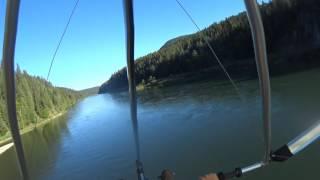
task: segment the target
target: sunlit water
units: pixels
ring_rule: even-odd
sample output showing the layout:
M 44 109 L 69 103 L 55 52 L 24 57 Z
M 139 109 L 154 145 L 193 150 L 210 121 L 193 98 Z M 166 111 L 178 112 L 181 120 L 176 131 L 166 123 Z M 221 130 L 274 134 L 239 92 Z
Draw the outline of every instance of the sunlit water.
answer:
M 260 98 L 257 80 L 239 82 L 242 95 L 246 98 L 242 102 L 228 83 L 219 84 L 212 82 L 204 82 L 146 91 L 139 94 L 138 114 L 141 143 L 141 154 L 147 176 L 151 179 L 156 179 L 163 168 L 168 168 L 176 172 L 176 179 L 194 179 L 208 172 L 221 171 L 227 171 L 259 161 L 263 156 L 263 141 Z M 23 136 L 31 179 L 52 179 L 56 180 L 85 179 L 136 179 L 135 170 L 135 150 L 132 127 L 129 115 L 128 96 L 124 93 L 116 95 L 98 95 L 86 98 L 76 105 L 66 116 L 56 120 L 33 132 Z M 272 83 L 272 131 L 273 149 L 277 148 L 290 140 L 320 119 L 320 69 L 273 78 Z M 316 142 L 295 157 L 284 163 L 278 163 L 244 176 L 243 180 L 260 179 L 288 179 L 292 180 L 311 179 L 320 179 L 319 171 L 320 163 L 320 143 Z M 19 179 L 19 173 L 13 148 L 0 156 L 0 179 Z

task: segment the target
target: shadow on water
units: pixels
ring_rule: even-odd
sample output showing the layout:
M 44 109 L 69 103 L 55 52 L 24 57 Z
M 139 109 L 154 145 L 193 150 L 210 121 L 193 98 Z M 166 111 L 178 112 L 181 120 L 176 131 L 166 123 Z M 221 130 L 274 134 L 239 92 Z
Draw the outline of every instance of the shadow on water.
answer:
M 171 168 L 177 173 L 177 179 L 196 179 L 199 175 L 214 171 L 229 170 L 239 166 L 244 166 L 261 160 L 263 156 L 263 140 L 261 114 L 261 102 L 259 86 L 257 80 L 241 81 L 239 85 L 242 94 L 246 100 L 245 104 L 241 101 L 231 86 L 225 83 L 217 86 L 215 82 L 202 82 L 157 89 L 146 90 L 138 93 L 138 115 L 140 131 L 142 156 L 146 170 L 151 177 L 156 177 L 162 168 Z M 272 117 L 273 149 L 279 148 L 320 119 L 319 109 L 320 105 L 320 69 L 310 71 L 291 74 L 284 76 L 272 78 Z M 318 177 L 316 169 L 320 161 L 317 151 L 318 142 L 293 159 L 283 164 L 275 164 L 244 177 L 243 179 L 303 179 L 307 177 L 312 180 Z M 128 93 L 120 93 L 107 96 L 116 102 L 122 104 L 124 108 L 128 108 Z M 300 168 L 304 173 L 298 173 Z M 125 177 L 131 178 L 127 174 Z
M 226 171 L 258 161 L 263 157 L 263 139 L 261 113 L 261 99 L 259 95 L 259 83 L 255 80 L 243 81 L 238 84 L 242 94 L 246 99 L 245 104 L 241 101 L 232 87 L 226 83 L 217 86 L 215 82 L 202 82 L 149 90 L 138 93 L 138 117 L 140 134 L 142 157 L 146 173 L 151 179 L 155 179 L 165 167 L 177 172 L 176 179 L 194 179 L 209 172 Z M 23 137 L 24 143 L 28 157 L 28 166 L 34 179 L 54 180 L 59 179 L 75 179 L 79 180 L 96 179 L 135 179 L 135 158 L 133 133 L 131 124 L 128 97 L 128 93 L 119 93 L 111 95 L 107 94 L 89 97 L 80 102 L 68 115 L 50 123 Z M 272 78 L 272 131 L 273 149 L 277 148 L 290 140 L 309 127 L 320 119 L 320 69 Z M 297 156 L 282 164 L 275 164 L 245 176 L 242 180 L 251 180 L 288 179 L 292 180 L 311 179 L 320 179 L 317 171 L 320 161 L 319 151 L 320 143 L 317 142 Z M 9 180 L 18 178 L 15 150 L 11 149 L 0 157 L 0 179 Z
M 52 163 L 47 163 L 50 162 L 55 161 L 59 152 L 62 137 L 68 134 L 67 120 L 67 115 L 63 115 L 49 123 L 38 127 L 34 130 L 30 132 L 23 135 L 22 138 L 26 157 L 27 165 L 30 175 L 31 179 L 41 179 L 47 175 L 46 172 L 49 172 L 52 167 L 51 166 Z M 11 148 L 0 157 L 0 179 L 8 180 L 21 179 L 18 167 L 16 155 L 15 148 Z M 10 168 L 10 170 L 7 169 Z
M 261 105 L 259 85 L 256 79 L 239 83 L 242 95 L 246 98 L 246 104 L 242 103 L 233 89 L 224 84 L 216 86 L 214 82 L 205 82 L 175 86 L 166 88 L 148 90 L 138 93 L 139 103 L 138 107 L 142 142 L 142 148 L 145 164 L 149 169 L 150 174 L 156 175 L 162 167 L 166 167 L 176 170 L 178 179 L 196 179 L 195 174 L 202 174 L 213 171 L 228 170 L 253 163 L 263 158 L 263 143 L 261 113 Z M 319 108 L 320 104 L 320 70 L 316 69 L 311 71 L 298 73 L 272 78 L 272 115 L 273 149 L 278 148 L 289 141 L 316 122 L 320 120 Z M 320 159 L 317 149 L 320 145 L 318 141 L 307 150 L 285 163 L 272 165 L 247 176 L 242 179 L 303 179 L 307 177 L 314 179 L 318 176 L 316 172 Z M 115 101 L 124 101 L 128 98 L 125 93 L 112 96 Z M 309 174 L 299 173 L 299 169 Z M 157 168 L 154 167 L 154 162 L 157 162 Z

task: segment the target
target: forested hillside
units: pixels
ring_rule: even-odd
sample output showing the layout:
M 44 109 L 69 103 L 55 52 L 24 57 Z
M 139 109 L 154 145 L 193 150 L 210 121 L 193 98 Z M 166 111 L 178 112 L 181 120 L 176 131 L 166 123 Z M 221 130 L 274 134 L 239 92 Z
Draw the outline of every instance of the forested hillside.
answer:
M 136 83 L 144 85 L 158 80 L 172 77 L 184 74 L 204 71 L 209 73 L 210 78 L 225 78 L 222 73 L 216 61 L 209 50 L 204 39 L 206 38 L 213 47 L 232 77 L 236 79 L 244 76 L 255 77 L 256 73 L 250 27 L 245 12 L 243 12 L 235 16 L 232 16 L 219 23 L 215 23 L 208 27 L 197 33 L 169 40 L 166 44 L 157 51 L 149 54 L 136 60 Z M 292 71 L 301 70 L 320 65 L 320 32 L 320 1 L 316 0 L 274 0 L 269 3 L 265 3 L 261 5 L 261 12 L 265 29 L 270 69 L 271 74 L 284 73 Z M 99 93 L 112 92 L 119 91 L 127 89 L 127 73 L 125 68 L 123 68 L 112 75 L 109 80 L 100 87 Z
M 25 71 L 21 71 L 18 65 L 16 72 L 16 92 L 17 114 L 19 122 L 20 128 L 22 129 L 33 124 L 37 121 L 40 122 L 56 115 L 67 110 L 69 108 L 76 103 L 76 102 L 81 96 L 81 94 L 75 91 L 68 89 L 55 87 L 51 84 L 42 78 L 38 77 L 31 76 Z M 6 135 L 9 130 L 5 98 L 3 70 L 0 66 L 0 137 Z

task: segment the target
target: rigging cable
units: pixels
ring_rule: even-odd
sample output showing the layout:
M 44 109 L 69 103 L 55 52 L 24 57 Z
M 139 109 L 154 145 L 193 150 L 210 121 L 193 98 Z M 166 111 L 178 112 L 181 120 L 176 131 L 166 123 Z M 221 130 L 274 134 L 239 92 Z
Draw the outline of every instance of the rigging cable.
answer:
M 61 43 L 63 40 L 65 35 L 70 23 L 76 9 L 78 5 L 79 0 L 76 0 L 75 4 L 69 17 L 66 25 L 62 34 L 60 38 L 57 46 L 54 52 L 50 65 L 46 80 L 47 80 L 48 82 L 49 78 L 53 64 L 55 60 L 55 58 L 60 47 Z
M 262 98 L 262 106 L 263 110 L 262 114 L 264 135 L 265 153 L 262 161 L 249 166 L 244 168 L 236 168 L 233 172 L 227 173 L 219 173 L 219 177 L 226 178 L 236 177 L 240 177 L 244 173 L 246 173 L 264 166 L 268 165 L 271 159 L 271 97 L 271 93 L 269 72 L 268 67 L 266 46 L 264 30 L 262 20 L 256 0 L 244 0 L 246 6 L 247 14 L 250 25 L 254 47 L 255 58 L 256 62 L 260 85 L 260 89 Z M 206 38 L 204 38 L 211 51 L 216 58 L 219 64 L 224 71 L 236 90 L 240 94 L 237 87 L 224 67 Z M 200 29 L 192 17 L 188 12 L 183 6 L 179 0 L 175 0 L 187 15 L 192 22 L 197 28 L 200 32 Z M 314 128 L 311 133 L 314 138 L 310 138 L 307 142 L 311 141 L 319 137 L 317 133 L 319 129 Z M 277 153 L 282 154 L 281 150 Z M 284 147 L 285 151 L 289 148 L 285 148 Z M 307 132 L 306 134 L 311 134 Z M 293 144 L 298 144 L 294 142 Z M 272 155 L 276 156 L 276 154 Z
M 55 58 L 64 38 L 65 35 L 68 29 L 69 25 L 71 21 L 75 11 L 78 6 L 78 4 L 80 0 L 76 0 L 71 12 L 68 18 L 68 20 L 64 28 L 63 32 L 60 37 L 57 45 L 53 54 L 50 65 L 46 79 L 47 82 L 49 82 L 49 78 L 53 65 Z M 36 141 L 33 141 L 31 145 L 30 155 L 30 159 L 32 159 L 33 154 L 34 142 Z M 36 118 L 35 125 L 34 124 L 34 129 L 36 129 L 37 128 L 38 118 Z M 43 90 L 44 90 L 46 86 L 44 86 Z
M 264 30 L 261 17 L 259 10 L 258 4 L 257 4 L 256 0 L 244 0 L 246 6 L 248 18 L 250 23 L 250 27 L 252 32 L 255 56 L 257 67 L 260 85 L 262 99 L 263 111 L 263 126 L 264 134 L 265 152 L 264 156 L 263 161 L 248 167 L 251 171 L 251 167 L 257 168 L 268 164 L 270 160 L 271 148 L 271 94 L 269 74 L 267 59 L 266 46 L 265 39 Z M 240 96 L 241 97 L 239 90 L 216 54 L 209 42 L 204 38 L 205 41 L 221 67 Z M 179 0 L 175 0 L 186 14 L 199 31 L 200 33 L 200 29 L 199 27 L 188 11 L 187 11 Z M 248 171 L 245 168 L 244 171 Z M 237 170 L 234 172 L 238 172 Z
M 206 44 L 217 61 L 220 67 L 223 71 L 232 85 L 236 91 L 241 100 L 244 100 L 244 98 L 240 92 L 240 91 L 233 79 L 232 79 L 230 75 L 222 63 L 220 59 L 217 55 L 213 48 L 208 41 L 206 37 L 203 38 Z M 199 33 L 201 30 L 191 15 L 186 9 L 183 5 L 179 0 L 175 0 L 179 6 L 184 12 L 197 29 Z
M 14 59 L 16 40 L 18 21 L 19 12 L 20 0 L 8 0 L 7 3 L 5 21 L 4 43 L 3 46 L 3 63 L 4 71 L 5 89 L 7 105 L 8 118 L 13 141 L 15 146 L 22 178 L 25 180 L 29 179 L 28 173 L 24 151 L 22 142 L 19 130 L 19 125 L 17 117 L 16 108 L 16 97 L 15 80 L 14 63 Z
M 58 52 L 62 42 L 67 31 L 72 18 L 80 0 L 76 0 L 72 10 L 68 18 L 68 20 L 64 28 L 63 32 L 60 37 L 57 45 L 53 54 L 49 68 L 46 79 L 46 81 L 50 82 L 49 81 L 49 77 L 53 66 L 54 60 L 55 62 L 55 56 L 56 58 L 57 52 Z M 35 126 L 34 125 L 35 129 L 37 124 L 38 120 L 38 119 L 36 119 Z
M 127 66 L 128 86 L 129 84 L 130 111 L 133 129 L 135 143 L 136 149 L 136 156 L 137 158 L 136 163 L 138 179 L 140 180 L 144 180 L 146 179 L 144 175 L 143 166 L 140 157 L 140 148 L 139 133 L 138 129 L 137 110 L 136 86 L 135 83 L 135 74 L 134 51 L 134 23 L 133 8 L 133 4 L 132 0 L 124 0 L 123 2 L 124 6 L 124 10 L 126 34 L 126 48 Z

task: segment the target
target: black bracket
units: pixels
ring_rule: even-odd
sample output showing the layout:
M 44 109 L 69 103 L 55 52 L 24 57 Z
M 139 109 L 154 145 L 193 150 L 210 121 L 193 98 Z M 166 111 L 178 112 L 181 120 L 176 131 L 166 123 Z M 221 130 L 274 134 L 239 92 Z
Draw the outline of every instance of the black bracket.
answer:
M 221 172 L 217 174 L 217 175 L 219 179 L 219 180 L 223 180 L 230 179 L 236 177 L 240 177 L 242 176 L 242 172 L 241 168 L 236 168 L 234 171 L 226 173 Z
M 292 157 L 293 155 L 290 150 L 288 146 L 286 145 L 283 146 L 274 152 L 272 152 L 270 156 L 271 156 L 271 159 L 272 161 L 281 162 L 285 161 Z

